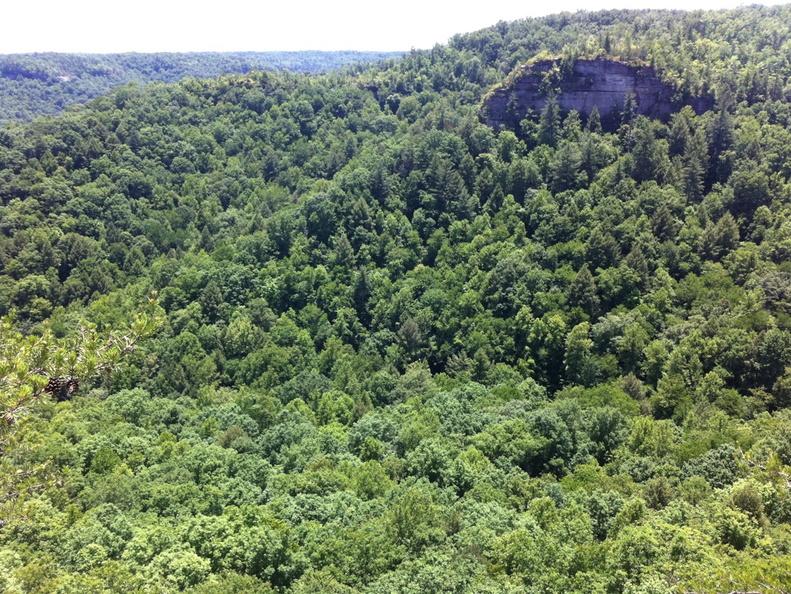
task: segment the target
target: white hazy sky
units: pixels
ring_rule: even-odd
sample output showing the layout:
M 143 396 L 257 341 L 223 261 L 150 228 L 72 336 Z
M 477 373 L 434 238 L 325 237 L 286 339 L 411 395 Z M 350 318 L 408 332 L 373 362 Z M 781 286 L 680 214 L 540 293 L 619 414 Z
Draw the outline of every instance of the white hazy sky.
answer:
M 563 0 L 527 3 L 514 0 L 404 0 L 377 2 L 362 0 L 262 0 L 258 2 L 243 0 L 227 0 L 210 3 L 194 0 L 0 0 L 2 27 L 0 35 L 0 53 L 56 51 L 60 52 L 249 51 L 294 50 L 369 50 L 390 51 L 429 48 L 438 43 L 445 43 L 452 35 L 476 30 L 499 22 L 566 11 L 595 10 L 606 8 L 640 8 L 711 9 L 735 7 L 745 3 L 738 0 Z M 784 0 L 764 0 L 761 4 L 781 4 Z

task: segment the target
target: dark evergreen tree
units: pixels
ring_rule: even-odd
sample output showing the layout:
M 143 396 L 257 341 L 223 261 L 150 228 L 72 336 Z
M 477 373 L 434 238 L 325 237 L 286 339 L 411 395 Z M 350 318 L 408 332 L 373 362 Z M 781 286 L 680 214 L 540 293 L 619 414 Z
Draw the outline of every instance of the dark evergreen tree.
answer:
M 598 315 L 600 304 L 594 279 L 587 265 L 583 265 L 577 273 L 568 289 L 567 298 L 570 305 L 582 308 L 585 313 L 594 318 Z
M 561 136 L 561 113 L 560 108 L 554 95 L 550 95 L 547 99 L 546 103 L 540 114 L 538 133 L 539 142 L 546 144 L 552 147 L 556 146 Z

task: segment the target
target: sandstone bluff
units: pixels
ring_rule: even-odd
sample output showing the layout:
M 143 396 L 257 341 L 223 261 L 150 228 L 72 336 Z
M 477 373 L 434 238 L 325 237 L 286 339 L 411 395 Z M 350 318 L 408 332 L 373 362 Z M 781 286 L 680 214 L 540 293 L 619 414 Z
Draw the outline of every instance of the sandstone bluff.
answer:
M 522 67 L 513 80 L 492 91 L 485 100 L 481 114 L 482 118 L 488 125 L 496 127 L 515 123 L 525 117 L 530 109 L 537 114 L 543 109 L 550 95 L 555 94 L 559 106 L 564 110 L 576 110 L 587 117 L 596 106 L 604 124 L 617 125 L 626 95 L 631 93 L 634 98 L 636 114 L 658 119 L 665 120 L 684 105 L 690 104 L 697 113 L 701 113 L 712 107 L 711 102 L 704 98 L 679 99 L 673 87 L 661 80 L 651 66 L 637 66 L 614 60 L 598 58 L 589 60 L 579 59 L 563 72 L 560 60 L 543 60 Z

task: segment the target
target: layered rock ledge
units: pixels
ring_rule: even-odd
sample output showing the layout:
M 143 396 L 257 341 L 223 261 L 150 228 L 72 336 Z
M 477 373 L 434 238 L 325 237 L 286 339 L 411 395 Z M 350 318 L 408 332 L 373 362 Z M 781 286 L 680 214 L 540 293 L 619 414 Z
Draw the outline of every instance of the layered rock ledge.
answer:
M 633 65 L 609 59 L 577 59 L 571 68 L 561 72 L 559 60 L 543 60 L 525 66 L 507 83 L 491 92 L 485 100 L 481 112 L 482 119 L 489 125 L 495 127 L 512 124 L 526 116 L 530 110 L 537 114 L 544 108 L 550 95 L 555 95 L 558 104 L 564 111 L 575 110 L 586 116 L 590 114 L 594 107 L 598 108 L 603 124 L 611 126 L 619 121 L 627 94 L 633 94 L 636 114 L 655 119 L 665 120 L 684 105 L 689 103 L 698 114 L 712 107 L 710 100 L 702 98 L 679 99 L 675 89 L 661 80 L 651 66 Z

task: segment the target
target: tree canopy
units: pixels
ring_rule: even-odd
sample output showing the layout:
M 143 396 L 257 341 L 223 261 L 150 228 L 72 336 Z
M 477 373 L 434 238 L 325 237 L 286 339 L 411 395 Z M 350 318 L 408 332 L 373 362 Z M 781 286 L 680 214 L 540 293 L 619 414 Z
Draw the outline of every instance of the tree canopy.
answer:
M 0 315 L 4 315 L 0 375 L 4 411 L 28 393 L 41 396 L 1 451 L 0 590 L 11 592 L 644 592 L 783 591 L 791 578 L 791 107 L 791 7 L 709 12 L 623 11 L 565 14 L 500 24 L 403 57 L 318 75 L 268 71 L 120 88 L 56 117 L 0 127 Z M 685 107 L 663 124 L 625 110 L 616 130 L 604 130 L 598 114 L 566 113 L 556 105 L 495 130 L 483 124 L 479 111 L 488 92 L 534 56 L 606 55 L 650 62 L 676 90 L 712 98 L 715 108 L 699 115 Z M 43 360 L 55 361 L 53 375 L 86 377 L 65 399 L 44 391 Z M 125 337 L 139 337 L 111 373 L 100 373 L 123 349 Z M 138 317 L 153 291 L 159 308 Z M 75 365 L 86 343 L 85 370 Z

